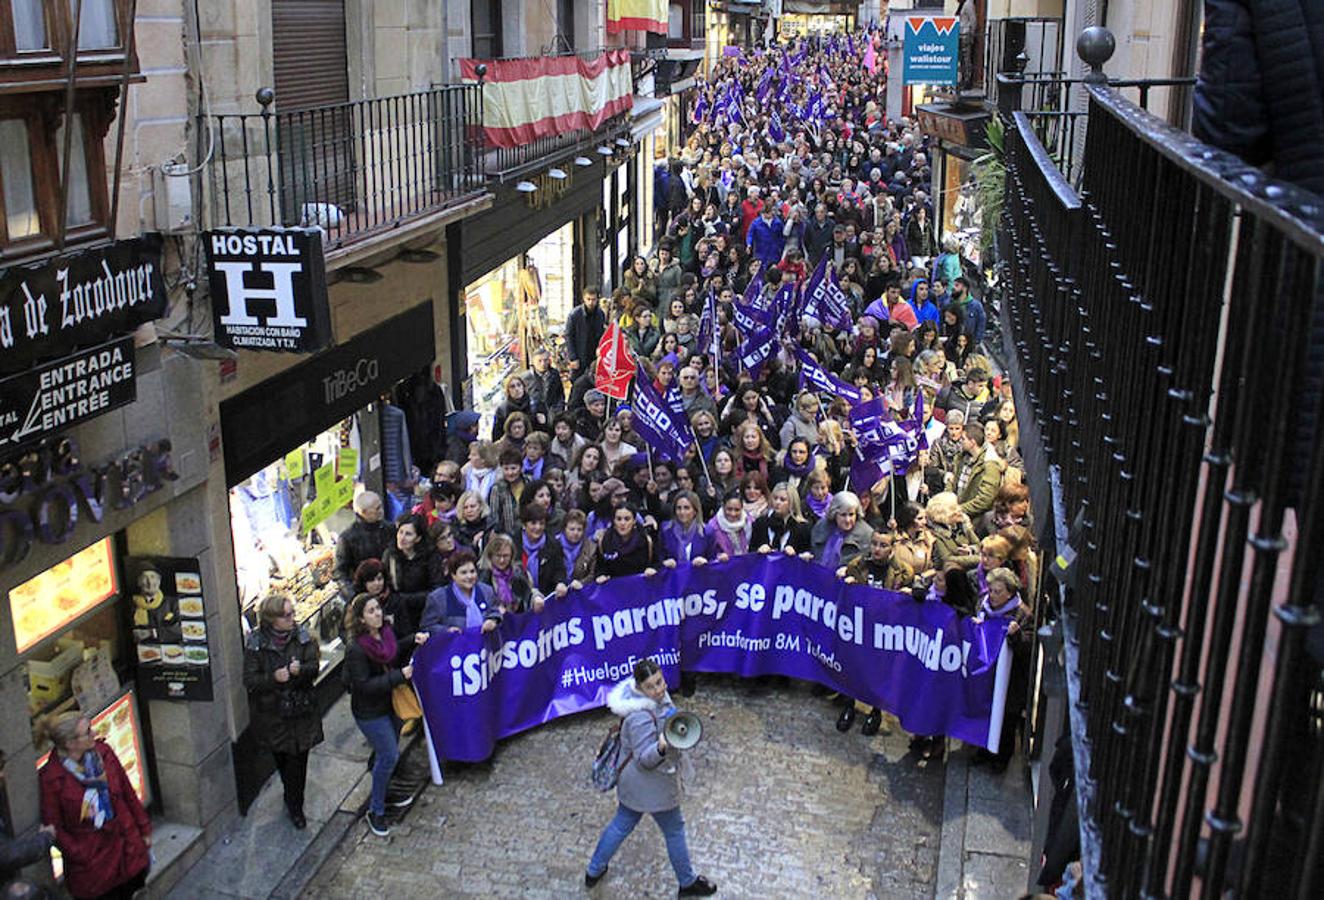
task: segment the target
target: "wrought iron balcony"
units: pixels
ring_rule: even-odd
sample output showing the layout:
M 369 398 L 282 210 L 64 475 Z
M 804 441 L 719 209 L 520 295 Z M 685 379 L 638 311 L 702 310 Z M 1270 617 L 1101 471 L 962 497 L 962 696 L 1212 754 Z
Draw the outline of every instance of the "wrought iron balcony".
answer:
M 1045 686 L 1032 704 L 1036 720 L 1070 721 L 1082 854 L 1089 896 L 1318 896 L 1321 886 L 1319 809 L 1324 808 L 1321 662 L 1310 642 L 1319 622 L 1324 461 L 1317 448 L 1324 406 L 1318 350 L 1324 303 L 1324 207 L 1314 195 L 1285 184 L 1147 113 L 1102 78 L 1085 86 L 1084 154 L 1068 169 L 1043 142 L 1032 113 L 1014 112 L 1005 142 L 1006 190 L 999 227 L 999 293 L 1029 481 L 1055 526 L 1044 531 L 1045 559 L 1075 558 L 1040 618 L 1056 622 L 1058 641 L 1040 655 L 1047 669 L 1061 651 L 1069 701 L 1053 715 Z M 1059 735 L 1045 728 L 1039 745 L 1051 748 Z
M 210 157 L 207 220 L 212 227 L 319 226 L 324 230 L 324 247 L 329 251 L 394 229 L 468 199 L 485 188 L 477 85 L 446 85 L 414 93 L 292 111 L 279 111 L 279 101 L 268 88 L 258 92 L 259 112 L 205 116 L 201 126 L 209 131 L 213 147 Z

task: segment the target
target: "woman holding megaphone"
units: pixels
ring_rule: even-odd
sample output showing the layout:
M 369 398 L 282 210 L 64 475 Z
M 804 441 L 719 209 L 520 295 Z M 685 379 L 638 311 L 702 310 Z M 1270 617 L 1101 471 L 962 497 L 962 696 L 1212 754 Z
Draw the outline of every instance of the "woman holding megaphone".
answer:
M 716 885 L 703 876 L 696 875 L 690 861 L 684 822 L 680 808 L 680 772 L 683 762 L 678 751 L 668 744 L 664 724 L 675 711 L 659 665 L 649 658 L 635 664 L 632 677 L 620 682 L 608 695 L 608 708 L 623 719 L 621 730 L 622 749 L 629 754 L 629 761 L 620 772 L 617 784 L 618 808 L 615 816 L 603 831 L 585 873 L 585 885 L 592 889 L 605 875 L 611 858 L 646 813 L 653 816 L 664 836 L 670 861 L 680 884 L 679 896 L 709 896 L 717 891 Z

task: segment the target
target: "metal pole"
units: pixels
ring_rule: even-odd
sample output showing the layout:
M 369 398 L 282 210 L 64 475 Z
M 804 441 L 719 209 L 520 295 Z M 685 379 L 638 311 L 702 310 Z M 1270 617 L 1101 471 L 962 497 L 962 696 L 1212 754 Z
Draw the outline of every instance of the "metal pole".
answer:
M 128 32 L 124 65 L 121 77 L 119 108 L 115 153 L 115 165 L 109 226 L 110 240 L 116 239 L 122 175 L 122 156 L 127 114 L 126 107 L 131 67 L 136 47 L 136 32 L 135 28 L 137 0 L 131 0 L 129 16 L 127 22 Z
M 68 212 L 68 189 L 70 174 L 70 158 L 72 139 L 72 120 L 74 113 L 73 106 L 77 73 L 77 60 L 83 0 L 75 0 L 73 15 L 73 22 L 68 51 L 68 60 L 63 112 L 65 130 L 62 150 L 60 203 L 56 241 L 57 249 L 64 249 L 66 235 Z

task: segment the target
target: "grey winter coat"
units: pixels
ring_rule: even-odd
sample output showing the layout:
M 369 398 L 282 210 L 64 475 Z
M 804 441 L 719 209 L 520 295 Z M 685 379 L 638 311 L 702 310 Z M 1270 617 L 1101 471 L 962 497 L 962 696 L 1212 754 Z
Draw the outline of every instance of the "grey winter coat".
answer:
M 679 807 L 681 791 L 679 774 L 683 763 L 681 751 L 669 746 L 665 755 L 658 752 L 658 737 L 669 711 L 675 711 L 669 693 L 659 702 L 653 701 L 637 688 L 634 678 L 630 677 L 617 684 L 608 695 L 608 706 L 613 713 L 623 718 L 621 737 L 625 751 L 631 753 L 630 761 L 620 773 L 617 789 L 619 803 L 632 811 L 649 813 L 662 812 Z
M 796 408 L 783 424 L 780 430 L 780 446 L 784 448 L 789 447 L 791 441 L 798 437 L 806 439 L 812 448 L 818 441 L 818 422 L 812 418 L 807 418 Z

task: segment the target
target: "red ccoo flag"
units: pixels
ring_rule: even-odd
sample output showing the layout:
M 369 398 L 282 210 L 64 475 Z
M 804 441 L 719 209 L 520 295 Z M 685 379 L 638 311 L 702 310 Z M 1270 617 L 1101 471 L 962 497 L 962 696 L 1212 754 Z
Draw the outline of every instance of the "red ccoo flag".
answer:
M 595 373 L 595 385 L 596 389 L 617 400 L 624 400 L 627 396 L 629 384 L 635 373 L 636 365 L 623 332 L 618 324 L 613 323 L 606 330 L 598 346 Z

